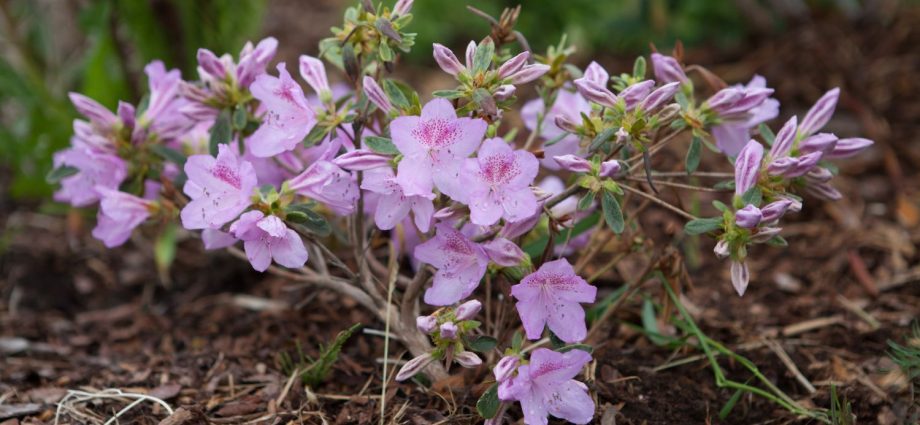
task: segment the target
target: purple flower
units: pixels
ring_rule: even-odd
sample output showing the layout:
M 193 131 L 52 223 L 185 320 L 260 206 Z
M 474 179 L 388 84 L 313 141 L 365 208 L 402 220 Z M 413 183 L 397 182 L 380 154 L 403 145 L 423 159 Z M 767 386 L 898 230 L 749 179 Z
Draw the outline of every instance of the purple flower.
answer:
M 627 110 L 632 110 L 642 102 L 645 98 L 649 96 L 655 85 L 655 80 L 645 80 L 632 84 L 619 93 L 618 97 L 624 100 Z
M 236 78 L 240 87 L 247 88 L 250 86 L 257 76 L 265 72 L 266 67 L 276 53 L 278 42 L 274 37 L 269 37 L 262 40 L 254 47 L 250 41 L 246 43 L 239 56 L 239 61 L 236 67 Z
M 438 43 L 433 43 L 433 55 L 435 60 L 443 71 L 454 76 L 462 72 L 466 71 L 466 67 L 461 63 L 450 49 Z
M 240 159 L 234 149 L 224 144 L 220 144 L 217 158 L 206 155 L 194 155 L 189 157 L 184 167 L 188 179 L 182 191 L 192 199 L 183 209 L 180 214 L 183 226 L 188 229 L 218 228 L 233 220 L 251 204 L 251 197 L 257 184 L 255 171 L 250 163 Z
M 179 96 L 179 89 L 182 82 L 180 70 L 176 69 L 167 71 L 164 64 L 160 61 L 154 61 L 145 66 L 144 70 L 149 80 L 148 84 L 150 89 L 148 105 L 146 109 L 138 120 L 141 125 L 162 139 L 176 139 L 183 136 L 195 125 L 194 121 L 180 111 L 189 101 Z M 136 126 L 133 122 L 134 108 L 127 108 L 128 104 L 120 104 L 119 112 L 125 125 L 131 127 Z M 139 132 L 140 128 L 134 128 L 134 139 L 142 138 L 143 132 Z M 125 112 L 121 113 L 124 107 Z M 135 140 L 136 143 L 142 140 Z
M 826 133 L 818 133 L 810 136 L 800 141 L 798 146 L 800 155 L 816 152 L 820 152 L 822 158 L 826 153 L 834 150 L 837 143 L 838 139 L 834 134 Z
M 206 250 L 212 250 L 225 248 L 233 245 L 239 240 L 231 234 L 230 234 L 217 229 L 204 229 L 201 234 L 202 241 Z
M 96 188 L 96 192 L 101 196 L 100 208 L 97 217 L 97 224 L 92 233 L 93 237 L 102 241 L 106 247 L 111 248 L 122 245 L 130 236 L 133 230 L 148 218 L 155 203 L 151 201 L 126 193 L 100 186 Z
M 265 74 L 260 75 L 252 85 L 251 90 L 254 97 L 262 102 L 266 110 L 262 124 L 248 140 L 251 152 L 258 157 L 271 157 L 283 152 L 292 150 L 301 143 L 316 123 L 315 114 L 308 104 L 301 88 L 291 77 L 285 68 L 285 63 L 280 63 L 277 67 L 279 74 L 278 78 Z
M 603 106 L 612 108 L 616 106 L 617 96 L 610 91 L 607 87 L 609 80 L 609 75 L 597 62 L 592 62 L 588 67 L 582 77 L 573 81 L 580 94 L 586 99 Z
M 530 187 L 539 170 L 539 162 L 532 153 L 522 150 L 514 150 L 501 138 L 492 138 L 484 142 L 476 158 L 467 159 L 459 180 L 453 184 L 457 187 L 453 194 L 447 193 L 454 199 L 468 204 L 471 211 L 471 220 L 474 224 L 486 226 L 493 224 L 503 218 L 511 222 L 521 220 L 530 216 L 538 209 L 537 201 Z
M 672 99 L 681 86 L 676 81 L 671 83 L 668 83 L 656 89 L 646 96 L 645 96 L 639 106 L 645 111 L 649 111 L 653 110 L 664 103 Z
M 581 173 L 587 173 L 591 171 L 591 163 L 587 160 L 581 157 L 571 154 L 552 157 L 561 167 L 563 169 L 574 172 Z
M 427 365 L 434 360 L 433 356 L 429 353 L 425 353 L 412 359 L 403 366 L 396 375 L 395 380 L 400 382 L 409 379 L 421 371 Z
M 591 355 L 584 351 L 576 349 L 563 353 L 556 352 L 545 348 L 537 348 L 531 355 L 529 364 L 518 367 L 518 373 L 515 377 L 505 380 L 499 387 L 499 398 L 504 401 L 520 401 L 524 415 L 524 422 L 528 425 L 546 425 L 548 414 L 577 424 L 587 424 L 594 416 L 595 404 L 584 384 L 573 379 L 591 359 Z
M 301 195 L 320 201 L 325 204 L 338 214 L 347 215 L 354 212 L 359 195 L 359 191 L 356 178 L 350 173 L 344 170 L 329 160 L 337 151 L 339 145 L 331 144 L 321 156 L 302 173 L 288 181 L 289 189 Z
M 61 202 L 67 202 L 76 207 L 88 206 L 96 202 L 99 198 L 98 187 L 116 190 L 127 176 L 127 164 L 119 157 L 113 154 L 103 152 L 75 141 L 75 145 L 54 155 L 54 167 L 69 166 L 76 168 L 80 171 L 61 180 L 61 188 L 54 195 L 55 200 Z
M 454 361 L 466 368 L 473 368 L 477 367 L 482 364 L 482 360 L 479 356 L 474 353 L 470 351 L 462 351 L 454 355 Z
M 742 228 L 751 229 L 756 227 L 761 221 L 763 217 L 761 210 L 754 205 L 750 204 L 735 212 L 735 221 L 736 225 Z
M 765 79 L 758 75 L 753 78 L 747 85 L 736 85 L 722 90 L 707 101 L 710 108 L 717 113 L 720 123 L 712 127 L 712 133 L 720 150 L 730 156 L 736 156 L 750 137 L 752 130 L 762 123 L 778 116 L 779 110 L 779 102 L 769 96 L 773 93 L 773 89 L 767 88 Z
M 322 61 L 314 57 L 306 55 L 301 55 L 299 59 L 299 68 L 301 76 L 319 96 L 323 103 L 331 99 L 332 93 Z
M 498 69 L 498 77 L 501 79 L 509 78 L 525 67 L 530 56 L 529 52 L 525 51 L 511 58 L 503 63 Z
M 541 165 L 551 170 L 557 170 L 561 167 L 552 157 L 570 154 L 585 155 L 584 151 L 579 145 L 579 136 L 570 134 L 556 123 L 561 119 L 573 123 L 582 123 L 581 113 L 591 113 L 591 105 L 577 92 L 573 92 L 563 87 L 558 93 L 554 102 L 548 111 L 545 110 L 543 100 L 538 98 L 527 102 L 521 110 L 521 117 L 529 131 L 536 131 L 538 122 L 541 124 L 540 135 L 547 140 L 557 140 L 554 144 L 543 147 L 545 155 Z M 544 115 L 541 123 L 537 118 Z
M 564 342 L 573 343 L 583 340 L 587 334 L 584 308 L 578 303 L 594 303 L 596 296 L 596 288 L 577 275 L 565 258 L 543 264 L 536 272 L 524 277 L 520 283 L 511 287 L 511 294 L 518 300 L 516 306 L 524 326 L 528 339 L 535 340 L 541 337 L 545 325 Z
M 424 300 L 429 305 L 441 306 L 453 304 L 468 296 L 475 290 L 486 271 L 488 263 L 488 257 L 481 247 L 450 226 L 442 223 L 436 226 L 437 231 L 435 237 L 417 246 L 414 251 L 414 256 L 417 260 L 431 265 L 438 269 L 434 277 L 433 286 L 425 291 Z
M 89 119 L 91 124 L 98 130 L 112 130 L 120 120 L 117 116 L 102 105 L 88 97 L 78 93 L 70 92 L 69 98 L 79 113 Z
M 834 88 L 823 95 L 812 107 L 807 113 L 799 126 L 799 135 L 803 138 L 813 134 L 824 127 L 834 113 L 840 92 L 839 88 Z
M 548 72 L 552 68 L 548 65 L 536 63 L 534 64 L 529 64 L 524 66 L 518 71 L 509 76 L 510 83 L 516 85 L 529 83 L 539 78 Z
M 742 261 L 735 261 L 734 259 L 731 263 L 731 276 L 732 284 L 739 296 L 743 296 L 749 283 L 750 275 L 748 267 L 746 263 Z
M 657 53 L 651 53 L 651 60 L 656 80 L 662 83 L 667 83 L 676 82 L 683 83 L 689 80 L 682 68 L 675 58 Z
M 764 152 L 763 147 L 760 143 L 755 140 L 751 139 L 737 157 L 735 164 L 735 195 L 741 196 L 757 184 L 759 177 L 759 173 Z
M 380 195 L 377 204 L 374 216 L 376 225 L 382 230 L 388 230 L 393 228 L 406 217 L 412 210 L 416 227 L 423 232 L 428 232 L 434 212 L 433 200 L 435 196 L 431 193 L 427 196 L 407 196 L 398 182 L 391 168 L 385 168 L 377 168 L 366 172 L 360 188 L 376 193 Z
M 833 150 L 825 154 L 825 158 L 833 159 L 846 158 L 853 156 L 874 144 L 872 140 L 861 138 L 845 138 L 838 140 L 836 145 Z
M 769 156 L 774 160 L 787 157 L 791 151 L 795 142 L 797 126 L 797 116 L 792 116 L 783 126 L 776 135 L 772 146 L 769 152 Z
M 435 185 L 443 193 L 453 197 L 462 191 L 462 183 L 459 178 L 463 160 L 475 151 L 483 139 L 487 126 L 486 121 L 466 117 L 458 118 L 450 101 L 438 98 L 427 103 L 419 116 L 405 116 L 394 119 L 389 126 L 393 142 L 404 156 L 398 167 L 397 179 L 406 195 L 428 196 Z
M 763 223 L 772 223 L 780 219 L 784 215 L 786 211 L 790 209 L 793 204 L 793 201 L 789 199 L 779 199 L 764 206 L 761 210 Z
M 414 0 L 398 0 L 394 6 L 392 12 L 393 16 L 400 16 L 407 15 L 410 11 L 413 5 Z
M 392 158 L 390 156 L 382 155 L 366 149 L 356 149 L 335 158 L 332 162 L 345 170 L 354 171 L 365 171 L 377 168 L 388 166 Z
M 491 261 L 503 267 L 514 267 L 519 265 L 526 259 L 526 253 L 513 242 L 507 239 L 499 237 L 481 245 L 489 257 Z
M 237 238 L 244 241 L 244 249 L 248 259 L 255 270 L 262 272 L 268 269 L 272 261 L 285 267 L 292 268 L 302 267 L 308 259 L 308 253 L 300 236 L 293 230 L 288 228 L 281 219 L 273 215 L 265 216 L 261 211 L 250 211 L 245 213 L 235 222 L 230 227 L 230 232 Z
M 622 168 L 620 162 L 617 160 L 609 160 L 601 163 L 599 174 L 602 177 L 612 177 L 618 174 Z
M 476 300 L 472 300 L 465 302 L 458 306 L 455 311 L 456 320 L 460 321 L 467 320 L 472 320 L 481 309 L 482 305 L 480 301 Z

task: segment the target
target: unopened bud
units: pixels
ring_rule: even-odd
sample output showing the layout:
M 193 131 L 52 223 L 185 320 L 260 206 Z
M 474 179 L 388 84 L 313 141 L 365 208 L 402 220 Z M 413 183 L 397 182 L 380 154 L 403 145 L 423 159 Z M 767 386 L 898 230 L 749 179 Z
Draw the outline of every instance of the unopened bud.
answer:
M 476 300 L 470 300 L 458 306 L 455 311 L 456 320 L 461 321 L 466 320 L 470 320 L 475 317 L 480 310 L 482 305 L 480 301 Z
M 573 172 L 586 173 L 591 171 L 591 163 L 585 159 L 572 154 L 565 155 L 552 157 L 562 168 Z
M 474 368 L 482 364 L 482 361 L 480 357 L 474 353 L 470 351 L 463 351 L 454 355 L 454 359 L 457 363 L 466 368 Z
M 418 329 L 424 333 L 429 334 L 434 331 L 437 327 L 437 319 L 433 316 L 418 316 L 416 320 L 416 324 Z
M 620 162 L 616 160 L 607 160 L 609 161 L 602 162 L 600 168 L 600 177 L 612 177 L 616 175 L 620 172 L 622 168 Z
M 404 381 L 412 377 L 418 373 L 434 359 L 430 353 L 426 353 L 412 359 L 408 362 L 400 369 L 395 378 L 396 381 Z
M 763 217 L 761 210 L 757 207 L 750 204 L 735 212 L 735 223 L 740 227 L 748 229 L 756 227 L 761 221 Z
M 516 356 L 506 356 L 501 358 L 493 369 L 493 373 L 497 382 L 503 382 L 512 377 L 518 366 L 520 359 Z
M 332 162 L 345 170 L 354 171 L 363 171 L 388 166 L 391 158 L 388 156 L 380 154 L 364 149 L 357 149 L 346 153 L 334 159 Z
M 454 339 L 457 335 L 458 329 L 455 323 L 451 322 L 446 322 L 440 325 L 440 337 L 443 339 Z
M 519 265 L 524 259 L 526 254 L 513 242 L 504 238 L 497 238 L 482 245 L 490 260 L 499 265 L 505 267 L 511 267 Z
M 730 252 L 729 243 L 725 240 L 720 240 L 715 246 L 713 251 L 717 258 L 722 259 L 728 258 L 730 256 Z

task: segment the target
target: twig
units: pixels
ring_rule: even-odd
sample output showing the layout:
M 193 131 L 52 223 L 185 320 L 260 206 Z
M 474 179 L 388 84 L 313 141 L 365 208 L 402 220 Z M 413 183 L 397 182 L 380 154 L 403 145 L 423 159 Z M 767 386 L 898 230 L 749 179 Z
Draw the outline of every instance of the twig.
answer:
M 388 264 L 389 272 L 389 279 L 387 287 L 386 318 L 384 336 L 383 372 L 382 381 L 380 411 L 380 424 L 385 425 L 386 390 L 388 382 L 388 377 L 387 362 L 389 351 L 390 328 L 392 316 L 389 311 L 392 307 L 392 298 L 395 284 L 399 275 L 398 253 L 394 242 L 391 238 L 389 245 L 389 260 Z
M 815 388 L 811 383 L 801 372 L 780 344 L 774 340 L 770 339 L 765 339 L 764 342 L 767 347 L 777 355 L 781 361 L 793 375 L 796 379 L 808 392 L 812 394 L 816 392 Z
M 624 184 L 619 184 L 620 187 L 637 195 L 655 203 L 690 220 L 695 220 L 699 218 L 684 211 L 659 198 Z
M 703 192 L 731 192 L 733 189 L 716 189 L 707 187 L 691 185 L 663 180 L 652 180 L 655 185 L 667 186 L 672 187 L 691 190 Z M 640 178 L 631 176 L 627 176 L 627 180 L 640 182 L 644 182 L 647 180 L 644 178 Z
M 881 323 L 856 303 L 848 299 L 839 293 L 837 296 L 837 301 L 846 309 L 858 316 L 870 326 L 872 330 L 876 330 L 881 327 Z

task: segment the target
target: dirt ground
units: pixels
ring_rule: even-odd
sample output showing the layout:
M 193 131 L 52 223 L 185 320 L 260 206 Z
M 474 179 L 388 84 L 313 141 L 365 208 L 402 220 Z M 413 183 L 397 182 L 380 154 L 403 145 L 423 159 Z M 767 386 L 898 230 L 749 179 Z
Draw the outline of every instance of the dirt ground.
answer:
M 118 420 L 120 424 L 239 423 L 377 423 L 380 411 L 382 338 L 372 331 L 384 328 L 352 300 L 327 292 L 296 286 L 274 275 L 261 275 L 226 253 L 204 253 L 194 237 L 182 242 L 176 263 L 165 281 L 156 273 L 149 235 L 138 234 L 124 247 L 108 251 L 89 236 L 92 214 L 49 215 L 38 213 L 36 205 L 13 202 L 0 192 L 0 254 L 0 425 L 55 423 L 56 405 L 71 389 L 95 392 L 111 388 L 158 397 L 184 413 L 165 422 L 165 409 L 147 401 Z M 888 339 L 903 343 L 920 311 L 920 129 L 920 12 L 906 9 L 888 22 L 873 18 L 854 22 L 831 16 L 795 25 L 778 36 L 752 39 L 747 49 L 716 54 L 700 49 L 688 51 L 688 61 L 705 64 L 730 81 L 758 72 L 775 86 L 785 114 L 802 112 L 828 88 L 840 85 L 844 94 L 829 130 L 848 135 L 864 134 L 878 142 L 867 154 L 842 164 L 842 175 L 834 180 L 846 197 L 837 204 L 808 200 L 804 213 L 792 216 L 784 231 L 789 248 L 759 248 L 751 252 L 753 283 L 742 299 L 730 287 L 727 265 L 712 259 L 710 241 L 674 245 L 675 251 L 695 246 L 699 251 L 689 257 L 691 284 L 682 288 L 685 304 L 705 334 L 749 358 L 767 378 L 803 406 L 830 407 L 829 388 L 834 384 L 863 424 L 898 424 L 917 419 L 920 409 L 898 369 L 886 355 Z M 587 380 L 598 405 L 596 424 L 810 423 L 759 397 L 743 396 L 725 422 L 717 414 L 734 391 L 718 388 L 706 360 L 693 360 L 699 351 L 660 348 L 629 324 L 641 323 L 640 302 L 621 305 L 608 332 L 599 339 Z M 477 423 L 475 404 L 489 371 L 480 367 L 426 389 L 412 383 L 387 385 L 386 418 L 399 423 Z M 310 355 L 354 322 L 367 326 L 346 343 L 328 381 L 312 389 L 290 384 L 280 365 L 279 354 L 293 352 L 298 341 Z M 646 244 L 668 247 L 680 228 L 679 219 L 650 207 L 637 221 L 650 237 Z M 68 403 L 60 423 L 83 423 L 112 417 L 125 403 Z M 640 260 L 628 258 L 596 282 L 602 297 L 630 279 Z M 749 377 L 739 363 L 719 361 L 729 378 L 745 381 Z M 661 157 L 661 170 L 682 160 L 676 154 Z M 283 10 L 269 11 L 269 28 L 278 23 Z M 649 283 L 649 295 L 664 303 L 662 291 Z M 588 270 L 592 273 L 607 261 L 603 253 Z M 659 366 L 684 358 L 687 362 L 666 369 Z M 396 343 L 390 357 L 404 354 Z

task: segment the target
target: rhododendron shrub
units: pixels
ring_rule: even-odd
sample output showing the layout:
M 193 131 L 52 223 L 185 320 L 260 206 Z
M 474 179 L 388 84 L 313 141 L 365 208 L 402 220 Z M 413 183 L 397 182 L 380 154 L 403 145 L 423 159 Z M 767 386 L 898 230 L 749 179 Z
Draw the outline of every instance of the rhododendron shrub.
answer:
M 585 263 L 597 254 L 591 238 L 618 238 L 648 203 L 685 221 L 685 234 L 709 234 L 714 240 L 716 257 L 730 261 L 730 283 L 741 296 L 753 279 L 745 261 L 753 244 L 784 245 L 782 219 L 811 203 L 843 196 L 831 184 L 837 168 L 829 161 L 852 156 L 872 145 L 870 140 L 824 132 L 841 92 L 831 88 L 802 118 L 792 116 L 774 132 L 770 128 L 781 110 L 768 81 L 756 75 L 749 82 L 730 86 L 699 66 L 685 67 L 679 56 L 651 53 L 651 74 L 640 56 L 631 72 L 612 74 L 594 61 L 582 69 L 568 61 L 573 49 L 562 43 L 537 54 L 512 29 L 517 12 L 506 13 L 485 39 L 470 42 L 461 55 L 440 44 L 430 46 L 435 64 L 456 82 L 431 93 L 420 92 L 394 74 L 399 55 L 413 48 L 411 1 L 401 0 L 392 7 L 374 8 L 369 1 L 348 9 L 343 22 L 313 55 L 300 56 L 294 77 L 285 62 L 270 67 L 278 42 L 271 38 L 245 46 L 237 57 L 200 50 L 198 75 L 187 80 L 158 61 L 146 66 L 150 92 L 137 106 L 121 102 L 114 112 L 77 93 L 70 97 L 84 119 L 75 121 L 71 147 L 57 154 L 52 178 L 61 183 L 55 199 L 79 207 L 99 206 L 94 236 L 110 248 L 125 243 L 136 228 L 164 229 L 163 223 L 178 223 L 191 234 L 199 234 L 206 249 L 232 249 L 260 272 L 277 272 L 351 297 L 386 321 L 412 355 L 395 377 L 402 382 L 422 372 L 434 379 L 445 379 L 452 364 L 480 371 L 476 376 L 491 385 L 477 406 L 484 417 L 497 424 L 519 405 L 526 424 L 545 424 L 550 416 L 585 424 L 595 416 L 591 389 L 577 377 L 592 360 L 589 341 L 596 323 L 587 323 L 586 312 L 603 290 L 584 274 Z M 700 188 L 717 194 L 712 217 L 697 217 L 657 192 L 659 184 L 691 193 Z M 704 154 L 723 166 L 725 181 L 706 188 L 661 179 L 694 176 Z M 666 147 L 685 154 L 681 171 L 657 171 L 652 158 Z M 515 312 L 513 321 L 486 321 L 482 311 L 502 303 Z M 389 266 L 375 258 L 389 242 Z

